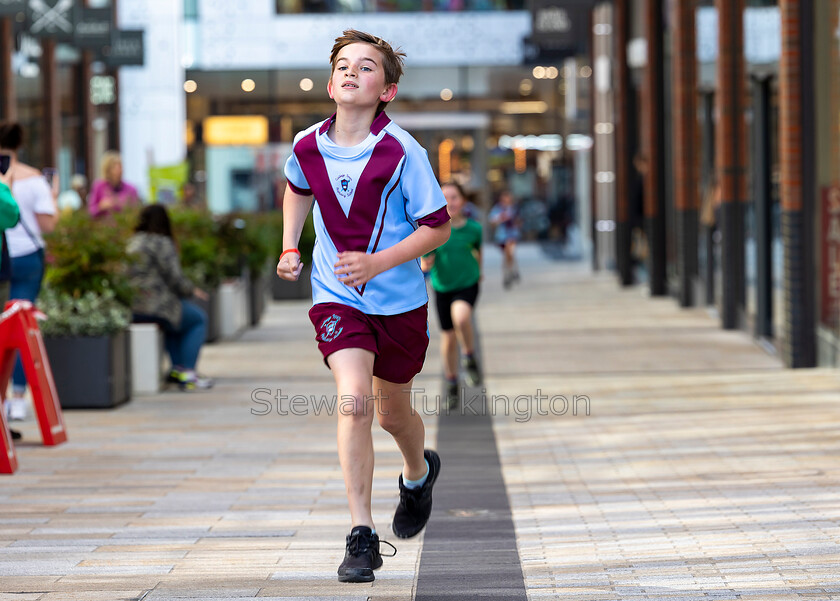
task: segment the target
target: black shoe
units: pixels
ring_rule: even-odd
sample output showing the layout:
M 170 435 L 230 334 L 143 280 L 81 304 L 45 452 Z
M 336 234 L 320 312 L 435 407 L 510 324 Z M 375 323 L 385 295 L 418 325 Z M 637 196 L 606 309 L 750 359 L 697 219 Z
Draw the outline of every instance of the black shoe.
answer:
M 459 387 L 457 382 L 446 382 L 445 409 L 453 409 L 458 406 L 459 396 Z
M 481 371 L 474 356 L 464 356 L 462 359 L 462 366 L 465 372 L 465 381 L 468 387 L 473 387 L 478 386 L 482 380 Z
M 439 456 L 434 450 L 425 449 L 424 456 L 429 465 L 429 473 L 423 486 L 417 489 L 409 489 L 404 486 L 402 474 L 399 478 L 400 500 L 393 519 L 392 528 L 395 535 L 400 538 L 410 538 L 418 534 L 426 524 L 432 511 L 432 489 L 440 472 L 441 462 Z
M 22 439 L 22 435 L 19 431 L 11 429 L 9 429 L 9 431 L 11 435 L 12 440 L 18 440 Z
M 345 557 L 338 569 L 338 581 L 343 582 L 372 582 L 375 578 L 373 571 L 381 567 L 383 563 L 380 551 L 380 541 L 378 535 L 372 532 L 371 528 L 364 526 L 358 526 L 353 528 L 351 532 L 346 538 L 346 550 Z M 394 549 L 394 556 L 396 553 L 396 548 L 386 541 L 381 541 Z

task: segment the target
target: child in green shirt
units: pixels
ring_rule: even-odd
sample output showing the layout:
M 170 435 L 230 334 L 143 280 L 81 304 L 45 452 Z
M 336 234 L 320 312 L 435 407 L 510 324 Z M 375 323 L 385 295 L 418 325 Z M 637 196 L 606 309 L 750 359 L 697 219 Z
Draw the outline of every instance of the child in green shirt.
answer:
M 434 291 L 437 311 L 442 332 L 441 347 L 446 383 L 446 403 L 449 408 L 454 407 L 458 399 L 458 344 L 463 354 L 461 361 L 465 374 L 465 381 L 468 386 L 477 386 L 481 381 L 481 374 L 475 355 L 472 313 L 478 296 L 481 277 L 481 260 L 482 226 L 463 214 L 467 199 L 462 187 L 456 181 L 442 184 L 442 191 L 447 201 L 447 210 L 451 219 L 451 232 L 449 240 L 434 251 L 423 257 L 423 271 L 431 271 L 431 280 Z

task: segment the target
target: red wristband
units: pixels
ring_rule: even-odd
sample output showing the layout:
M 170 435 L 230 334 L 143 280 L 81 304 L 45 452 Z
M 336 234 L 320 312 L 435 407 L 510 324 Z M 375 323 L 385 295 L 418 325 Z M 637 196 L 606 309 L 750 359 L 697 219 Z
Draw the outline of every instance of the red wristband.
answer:
M 288 253 L 292 252 L 297 253 L 300 258 L 301 254 L 299 250 L 295 248 L 291 248 L 286 250 L 282 252 L 278 260 L 282 260 L 283 256 L 284 256 Z

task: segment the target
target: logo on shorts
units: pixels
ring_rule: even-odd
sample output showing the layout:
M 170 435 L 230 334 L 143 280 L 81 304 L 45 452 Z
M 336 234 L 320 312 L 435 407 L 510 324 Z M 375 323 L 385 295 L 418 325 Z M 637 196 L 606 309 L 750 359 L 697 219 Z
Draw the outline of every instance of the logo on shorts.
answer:
M 337 338 L 343 332 L 343 327 L 339 328 L 337 327 L 341 317 L 335 314 L 333 314 L 322 323 L 320 328 L 323 332 L 321 334 L 321 340 L 325 342 L 330 342 Z
M 348 175 L 344 174 L 338 176 L 335 181 L 337 182 L 335 189 L 338 194 L 344 197 L 348 197 L 352 195 L 354 189 L 351 185 L 353 179 Z

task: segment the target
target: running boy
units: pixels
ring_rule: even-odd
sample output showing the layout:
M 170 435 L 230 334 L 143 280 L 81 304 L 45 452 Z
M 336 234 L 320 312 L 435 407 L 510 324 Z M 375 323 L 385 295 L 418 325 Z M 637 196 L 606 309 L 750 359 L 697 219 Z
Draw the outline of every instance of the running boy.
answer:
M 442 190 L 447 202 L 447 209 L 451 219 L 451 236 L 445 244 L 422 258 L 423 271 L 431 271 L 431 281 L 435 294 L 435 300 L 441 331 L 441 351 L 446 382 L 446 406 L 453 409 L 458 399 L 458 344 L 463 354 L 461 362 L 465 371 L 466 385 L 477 386 L 482 379 L 474 353 L 474 334 L 472 324 L 472 312 L 478 296 L 481 276 L 481 260 L 482 226 L 477 222 L 465 216 L 464 211 L 467 201 L 463 188 L 456 181 L 442 184 Z
M 338 452 L 344 478 L 352 522 L 344 559 L 337 571 L 340 582 L 371 582 L 382 561 L 371 511 L 371 494 L 374 459 L 371 428 L 374 411 L 381 426 L 393 436 L 405 461 L 398 481 L 400 497 L 391 528 L 400 539 L 415 536 L 424 528 L 432 509 L 432 488 L 441 470 L 438 453 L 424 448 L 424 424 L 410 404 L 410 389 L 414 376 L 421 370 L 428 345 L 427 294 L 418 258 L 447 241 L 450 230 L 446 204 L 423 148 L 382 111 L 396 95 L 404 54 L 376 36 L 349 29 L 335 41 L 330 58 L 332 73 L 326 90 L 336 103 L 336 114 L 298 134 L 284 171 L 289 185 L 284 198 L 283 252 L 277 266 L 278 277 L 295 281 L 303 269 L 296 246 L 314 197 L 316 237 L 312 272 L 313 306 L 310 313 L 319 347 L 334 376 L 341 405 L 338 417 Z

